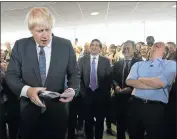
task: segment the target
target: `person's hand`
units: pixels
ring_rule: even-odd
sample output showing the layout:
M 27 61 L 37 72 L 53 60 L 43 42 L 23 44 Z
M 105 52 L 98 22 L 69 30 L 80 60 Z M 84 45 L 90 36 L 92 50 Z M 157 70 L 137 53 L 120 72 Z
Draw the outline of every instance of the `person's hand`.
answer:
M 6 69 L 6 63 L 1 63 L 0 67 L 2 70 L 3 71 L 7 70 Z
M 45 107 L 45 106 L 41 101 L 38 96 L 39 92 L 41 91 L 45 91 L 46 89 L 47 88 L 37 87 L 32 88 L 34 87 L 30 87 L 27 91 L 27 95 L 28 97 L 31 101 L 33 103 L 40 107 Z
M 120 92 L 121 90 L 122 89 L 118 86 L 116 86 L 115 89 L 116 92 Z
M 127 94 L 127 93 L 131 93 L 132 91 L 133 90 L 129 87 L 124 87 L 126 88 L 121 89 L 120 93 Z
M 75 91 L 71 88 L 69 88 L 65 90 L 60 96 L 61 98 L 59 100 L 60 102 L 67 103 L 72 101 L 74 96 L 75 96 Z

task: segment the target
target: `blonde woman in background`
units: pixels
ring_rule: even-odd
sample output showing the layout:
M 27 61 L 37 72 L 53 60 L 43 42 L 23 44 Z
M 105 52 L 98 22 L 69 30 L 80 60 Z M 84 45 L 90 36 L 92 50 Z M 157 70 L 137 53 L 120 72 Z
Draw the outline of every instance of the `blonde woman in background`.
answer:
M 118 45 L 116 50 L 116 54 L 115 57 L 116 61 L 118 61 L 124 58 L 123 54 L 122 53 L 122 48 L 124 44 L 123 42 L 122 45 Z
M 138 42 L 136 45 L 135 58 L 140 59 L 142 58 L 140 51 L 142 46 L 146 43 L 143 42 Z
M 4 52 L 4 60 L 8 62 L 10 58 L 12 50 L 11 51 L 11 46 L 10 42 L 7 42 L 5 43 L 6 49 Z
M 116 49 L 117 47 L 113 44 L 111 44 L 109 48 L 109 53 L 108 51 L 107 57 L 110 61 L 110 64 L 113 65 L 114 65 L 114 64 L 116 61 L 116 56 L 115 58 L 116 54 Z
M 108 52 L 107 51 L 108 49 L 106 45 L 104 43 L 101 50 L 101 55 L 107 57 Z
M 74 47 L 74 49 L 76 56 L 77 61 L 78 61 L 80 54 L 82 50 L 80 47 Z
M 82 51 L 79 56 L 79 58 L 83 57 L 83 56 L 91 54 L 90 53 L 90 43 L 86 42 L 84 45 L 84 47 Z

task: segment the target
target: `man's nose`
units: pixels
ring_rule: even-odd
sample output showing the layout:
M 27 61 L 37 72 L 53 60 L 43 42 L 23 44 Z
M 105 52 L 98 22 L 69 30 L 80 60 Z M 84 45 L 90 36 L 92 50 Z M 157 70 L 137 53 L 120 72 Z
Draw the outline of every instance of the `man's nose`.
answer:
M 48 34 L 47 31 L 43 31 L 42 36 L 44 38 L 46 38 Z

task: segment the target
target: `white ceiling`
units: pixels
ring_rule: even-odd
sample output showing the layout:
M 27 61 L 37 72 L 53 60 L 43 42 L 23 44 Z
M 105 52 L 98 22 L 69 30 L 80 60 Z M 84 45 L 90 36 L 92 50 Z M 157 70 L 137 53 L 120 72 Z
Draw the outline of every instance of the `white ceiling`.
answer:
M 100 23 L 125 22 L 130 22 L 136 20 L 141 21 L 148 20 L 146 21 L 163 20 L 171 20 L 176 21 L 176 8 L 171 7 L 177 3 L 175 2 L 1 2 L 1 32 L 7 32 L 23 30 L 27 30 L 27 24 L 23 21 L 25 21 L 25 17 L 28 11 L 33 7 L 48 7 L 56 18 L 56 26 L 61 27 L 74 27 L 80 25 Z M 100 14 L 96 16 L 91 16 L 90 13 L 92 12 L 99 12 Z

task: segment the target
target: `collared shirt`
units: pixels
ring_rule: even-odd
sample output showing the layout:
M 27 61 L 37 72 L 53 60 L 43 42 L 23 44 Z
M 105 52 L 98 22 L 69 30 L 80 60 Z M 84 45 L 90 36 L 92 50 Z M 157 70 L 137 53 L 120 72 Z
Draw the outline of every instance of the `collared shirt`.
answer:
M 92 71 L 92 62 L 94 57 L 97 59 L 95 59 L 96 83 L 97 83 L 97 87 L 98 87 L 98 76 L 97 76 L 98 60 L 99 60 L 99 55 L 93 56 L 93 55 L 90 55 L 90 67 L 91 68 L 90 71 Z M 90 73 L 92 73 L 90 72 Z M 90 75 L 91 75 L 91 74 Z
M 132 67 L 128 77 L 127 76 L 127 80 L 132 79 L 132 80 L 136 80 L 141 77 L 158 77 L 163 83 L 164 81 L 165 86 L 164 88 L 154 89 L 149 90 L 145 89 L 140 89 L 134 88 L 132 95 L 134 95 L 140 98 L 148 100 L 153 100 L 160 101 L 166 103 L 168 103 L 169 92 L 171 88 L 171 86 L 174 81 L 176 74 L 176 62 L 175 62 L 171 60 L 166 60 L 161 58 L 157 58 L 156 60 L 143 61 L 135 63 Z
M 52 39 L 49 44 L 46 46 L 44 48 L 46 60 L 46 78 L 47 76 L 50 64 L 51 54 L 51 49 Z M 38 61 L 39 59 L 39 55 L 40 49 L 39 44 L 36 43 L 36 47 L 38 56 Z
M 51 49 L 52 42 L 52 38 L 50 42 L 47 46 L 44 47 L 44 48 L 46 60 L 46 78 L 48 73 L 48 72 L 50 64 L 51 56 L 51 51 L 52 47 Z M 26 85 L 22 88 L 21 93 L 20 97 L 21 96 L 27 97 L 27 91 L 30 86 Z M 39 61 L 39 55 L 40 49 L 39 44 L 36 43 L 36 47 L 38 58 Z
M 141 58 L 143 59 L 141 60 L 146 61 L 146 58 L 144 57 Z

